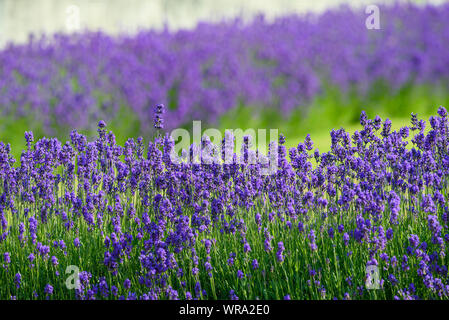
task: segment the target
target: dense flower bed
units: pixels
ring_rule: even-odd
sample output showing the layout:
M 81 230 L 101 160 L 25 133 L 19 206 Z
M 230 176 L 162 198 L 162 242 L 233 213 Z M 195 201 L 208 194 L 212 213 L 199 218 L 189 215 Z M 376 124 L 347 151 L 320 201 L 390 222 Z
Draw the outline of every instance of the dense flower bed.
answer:
M 411 126 L 392 132 L 390 120 L 370 119 L 363 112 L 360 119 L 362 129 L 351 136 L 343 129 L 331 131 L 332 146 L 329 152 L 320 154 L 309 137 L 287 152 L 283 135 L 278 140 L 278 169 L 271 175 L 260 175 L 261 164 L 247 164 L 248 154 L 256 151 L 245 148 L 230 164 L 172 163 L 169 155 L 174 143 L 168 135 L 159 135 L 145 147 L 143 139 L 129 139 L 123 147 L 116 145 L 113 132 L 107 132 L 104 120 L 98 124 L 98 140 L 90 142 L 76 131 L 71 132 L 71 141 L 62 143 L 56 139 L 43 138 L 34 143 L 32 132 L 24 133 L 29 148 L 24 150 L 18 163 L 10 154 L 10 146 L 0 143 L 0 297 L 23 299 L 229 299 L 447 299 L 449 294 L 447 244 L 449 240 L 448 225 L 449 128 L 446 110 L 440 106 L 437 116 L 429 118 L 430 130 L 425 130 L 426 122 L 412 113 Z M 367 267 L 377 267 L 380 290 L 368 290 L 365 285 Z M 156 108 L 155 126 L 161 131 L 163 107 Z M 80 286 L 74 289 L 70 277 L 77 267 L 79 271 Z
M 238 20 L 217 24 L 202 23 L 195 30 L 172 32 L 141 31 L 137 35 L 114 37 L 101 33 L 88 33 L 71 36 L 58 35 L 50 38 L 33 38 L 27 45 L 11 45 L 0 52 L 0 111 L 2 116 L 30 117 L 44 123 L 47 133 L 54 134 L 51 129 L 55 127 L 86 129 L 100 118 L 107 120 L 115 117 L 121 108 L 130 108 L 142 122 L 143 129 L 148 129 L 151 121 L 151 106 L 160 101 L 168 101 L 167 128 L 175 128 L 192 119 L 201 119 L 212 123 L 225 112 L 239 105 L 266 106 L 278 108 L 282 114 L 306 104 L 329 84 L 344 90 L 351 88 L 364 95 L 380 79 L 387 81 L 388 87 L 397 90 L 405 85 L 446 81 L 449 67 L 449 30 L 446 26 L 449 16 L 449 4 L 437 7 L 407 5 L 380 7 L 381 30 L 366 30 L 364 7 L 356 12 L 346 7 L 317 16 L 288 16 L 280 18 L 271 23 L 259 18 L 249 23 Z

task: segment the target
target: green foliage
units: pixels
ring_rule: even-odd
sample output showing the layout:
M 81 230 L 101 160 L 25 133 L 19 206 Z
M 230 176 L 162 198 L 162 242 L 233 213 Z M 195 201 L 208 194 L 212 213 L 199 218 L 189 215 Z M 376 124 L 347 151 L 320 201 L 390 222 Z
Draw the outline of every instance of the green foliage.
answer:
M 383 82 L 379 81 L 372 86 L 365 96 L 356 93 L 350 89 L 345 92 L 326 84 L 324 92 L 306 105 L 299 106 L 288 114 L 281 114 L 278 109 L 258 106 L 240 105 L 220 117 L 216 123 L 203 123 L 202 128 L 217 127 L 223 132 L 227 129 L 277 129 L 287 137 L 288 146 L 296 146 L 299 141 L 303 141 L 306 135 L 310 134 L 316 145 L 320 146 L 320 151 L 327 151 L 330 145 L 329 132 L 334 128 L 344 127 L 354 131 L 359 129 L 358 122 L 361 111 L 365 110 L 369 117 L 380 116 L 386 118 L 394 119 L 393 125 L 402 124 L 408 124 L 411 112 L 418 113 L 421 118 L 426 118 L 438 105 L 449 106 L 449 94 L 443 85 L 415 85 L 411 83 L 398 90 L 392 90 Z M 43 126 L 30 118 L 1 118 L 0 123 L 0 141 L 12 144 L 12 153 L 16 158 L 20 157 L 21 150 L 25 147 L 24 132 L 33 129 L 36 140 L 43 137 Z M 119 144 L 123 145 L 125 137 L 136 137 L 140 135 L 147 139 L 151 137 L 150 132 L 144 132 L 141 120 L 126 106 L 122 106 L 112 121 L 108 121 L 108 127 L 112 129 L 116 135 Z M 54 136 L 63 141 L 68 140 L 71 128 L 62 128 L 56 127 Z M 177 108 L 175 91 L 174 90 L 168 103 L 169 109 Z M 186 124 L 182 127 L 188 130 L 192 129 L 191 121 L 197 119 L 186 119 Z M 96 136 L 95 130 L 79 130 L 88 136 Z M 94 119 L 91 128 L 95 128 L 97 121 L 102 119 Z

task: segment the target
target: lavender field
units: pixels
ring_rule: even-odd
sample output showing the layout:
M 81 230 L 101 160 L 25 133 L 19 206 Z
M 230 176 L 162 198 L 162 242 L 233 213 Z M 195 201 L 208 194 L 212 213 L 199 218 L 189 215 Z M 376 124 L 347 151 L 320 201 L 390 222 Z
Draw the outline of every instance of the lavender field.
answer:
M 240 20 L 199 24 L 194 30 L 168 31 L 143 30 L 136 35 L 112 36 L 99 32 L 31 38 L 27 45 L 11 44 L 0 51 L 0 170 L 0 300 L 38 300 L 99 299 L 144 300 L 228 300 L 368 300 L 448 300 L 449 284 L 447 248 L 449 241 L 449 125 L 446 107 L 449 102 L 449 5 L 433 6 L 394 5 L 381 7 L 382 29 L 369 31 L 365 26 L 366 13 L 345 7 L 318 15 L 286 16 L 269 23 L 262 16 L 247 24 Z M 183 150 L 174 149 L 178 142 L 170 133 L 175 129 L 188 129 L 195 119 L 224 133 L 222 141 L 203 135 L 199 144 L 190 144 Z M 262 151 L 252 136 L 244 135 L 241 146 L 232 127 L 277 128 L 280 134 Z
M 25 45 L 10 45 L 0 52 L 0 99 L 1 115 L 12 121 L 25 118 L 32 119 L 26 125 L 47 135 L 67 136 L 72 128 L 94 130 L 98 119 L 121 122 L 123 115 L 131 114 L 141 130 L 134 133 L 148 133 L 151 129 L 151 107 L 164 102 L 167 106 L 166 128 L 171 129 L 184 125 L 194 119 L 217 125 L 221 115 L 239 106 L 275 109 L 287 118 L 292 111 L 302 110 L 305 117 L 307 107 L 316 97 L 327 96 L 334 101 L 336 89 L 351 98 L 358 97 L 357 103 L 368 105 L 374 113 L 386 110 L 399 117 L 423 110 L 414 110 L 408 101 L 397 101 L 395 106 L 373 105 L 373 101 L 379 105 L 378 96 L 392 96 L 426 88 L 424 92 L 428 99 L 442 92 L 438 97 L 441 101 L 430 101 L 424 111 L 431 113 L 434 106 L 448 101 L 447 95 L 449 60 L 449 29 L 445 26 L 449 16 L 449 5 L 423 7 L 398 5 L 380 8 L 382 15 L 382 30 L 367 30 L 365 26 L 366 12 L 343 8 L 327 12 L 321 15 L 285 16 L 270 23 L 260 17 L 247 24 L 239 20 L 213 24 L 203 23 L 193 30 L 182 30 L 175 32 L 142 31 L 132 36 L 112 37 L 100 32 L 34 37 Z M 358 106 L 358 110 L 346 109 L 356 119 L 363 106 Z M 341 104 L 349 103 L 344 98 Z
M 2 231 L 0 247 L 3 253 L 1 297 L 23 299 L 258 299 L 446 299 L 449 293 L 446 246 L 449 241 L 447 195 L 449 159 L 449 128 L 446 108 L 440 107 L 437 115 L 429 119 L 431 130 L 425 133 L 426 122 L 412 113 L 411 124 L 396 131 L 391 131 L 391 121 L 379 118 L 368 119 L 364 112 L 360 117 L 361 130 L 351 136 L 343 129 L 331 131 L 332 147 L 328 153 L 320 153 L 309 136 L 295 148 L 286 151 L 284 135 L 272 143 L 269 151 L 278 150 L 278 168 L 273 175 L 261 175 L 261 164 L 248 164 L 252 151 L 246 138 L 240 156 L 226 146 L 226 152 L 234 154 L 232 162 L 196 163 L 190 159 L 174 164 L 169 154 L 174 144 L 172 137 L 159 135 L 147 144 L 141 139 L 128 139 L 124 147 L 117 146 L 113 132 L 108 130 L 104 121 L 98 123 L 98 138 L 90 143 L 74 129 L 68 142 L 44 138 L 34 143 L 32 132 L 25 132 L 28 148 L 23 152 L 18 166 L 9 152 L 11 147 L 0 144 L 2 193 L 0 210 Z M 377 290 L 365 289 L 367 266 L 376 266 L 380 271 Z M 67 265 L 79 269 L 79 285 L 65 276 Z M 163 107 L 158 106 L 155 125 L 160 131 Z

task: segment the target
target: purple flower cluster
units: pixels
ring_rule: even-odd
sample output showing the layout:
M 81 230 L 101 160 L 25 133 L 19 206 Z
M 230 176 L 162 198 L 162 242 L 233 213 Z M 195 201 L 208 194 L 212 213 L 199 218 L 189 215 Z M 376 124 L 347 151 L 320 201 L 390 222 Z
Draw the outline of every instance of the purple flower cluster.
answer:
M 35 274 L 44 271 L 50 277 L 37 293 L 43 298 L 56 298 L 65 292 L 60 288 L 65 267 L 73 261 L 80 263 L 79 284 L 74 290 L 73 298 L 89 300 L 103 298 L 130 299 L 170 299 L 247 298 L 250 291 L 256 296 L 295 298 L 299 293 L 286 288 L 300 287 L 295 281 L 304 281 L 302 288 L 320 300 L 337 295 L 344 299 L 355 299 L 370 294 L 364 289 L 365 267 L 378 267 L 382 272 L 379 282 L 389 298 L 447 298 L 449 294 L 447 259 L 448 225 L 447 186 L 449 175 L 449 127 L 446 108 L 440 107 L 437 115 L 430 118 L 430 129 L 413 114 L 410 129 L 415 136 L 403 135 L 404 129 L 393 130 L 389 120 L 370 119 L 363 112 L 360 119 L 363 128 L 351 135 L 342 128 L 331 132 L 331 151 L 318 154 L 309 136 L 295 148 L 285 151 L 283 136 L 279 138 L 278 167 L 272 175 L 261 174 L 262 165 L 238 161 L 236 152 L 231 163 L 213 163 L 171 162 L 169 155 L 173 147 L 172 137 L 159 135 L 145 149 L 143 139 L 128 139 L 124 147 L 116 144 L 114 135 L 100 120 L 97 140 L 90 142 L 75 130 L 71 134 L 71 140 L 63 144 L 56 139 L 43 138 L 23 150 L 19 163 L 10 155 L 11 148 L 0 142 L 0 211 L 6 216 L 0 246 L 3 266 L 0 270 L 0 278 L 7 279 L 8 295 L 31 298 Z M 273 287 L 280 277 L 286 277 L 286 287 Z M 347 283 L 336 284 L 334 274 L 339 274 Z M 156 109 L 156 118 L 163 114 Z

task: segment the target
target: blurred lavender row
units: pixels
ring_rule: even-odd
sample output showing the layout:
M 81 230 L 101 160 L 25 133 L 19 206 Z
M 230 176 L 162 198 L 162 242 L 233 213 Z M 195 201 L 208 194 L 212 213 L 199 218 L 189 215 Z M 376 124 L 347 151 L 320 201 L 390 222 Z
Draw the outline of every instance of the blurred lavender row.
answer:
M 368 30 L 365 25 L 367 15 L 363 10 L 344 7 L 320 14 L 286 16 L 269 23 L 261 16 L 246 24 L 238 19 L 221 23 L 202 23 L 192 30 L 170 31 L 142 31 L 135 35 L 110 36 L 100 32 L 89 32 L 73 35 L 56 35 L 38 38 L 32 37 L 26 45 L 9 45 L 0 52 L 0 115 L 17 118 L 30 117 L 43 124 L 46 132 L 52 134 L 57 127 L 88 128 L 100 118 L 108 121 L 115 118 L 120 110 L 131 110 L 141 121 L 143 130 L 150 130 L 152 123 L 152 106 L 163 101 L 168 107 L 165 127 L 169 129 L 178 127 L 194 119 L 215 123 L 220 115 L 237 106 L 276 107 L 285 115 L 295 108 L 303 108 L 329 84 L 345 91 L 352 89 L 359 94 L 366 94 L 378 80 L 385 80 L 393 90 L 398 90 L 405 85 L 426 83 L 447 85 L 449 65 L 449 29 L 445 25 L 449 19 L 449 4 L 438 6 L 397 5 L 380 7 L 381 30 Z

